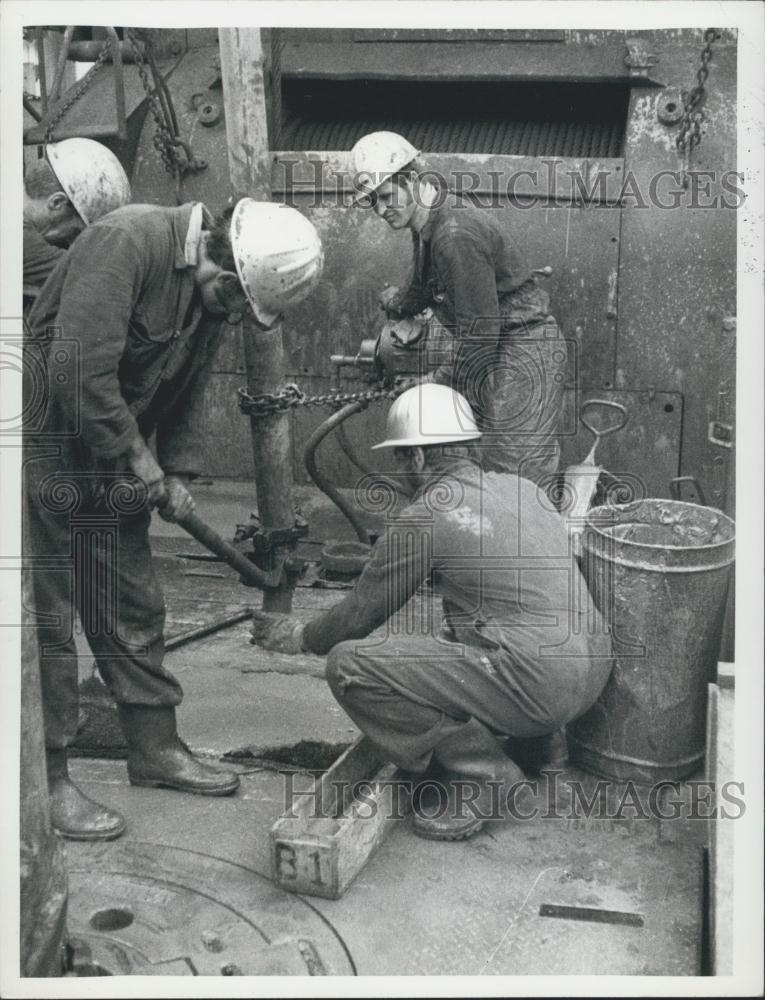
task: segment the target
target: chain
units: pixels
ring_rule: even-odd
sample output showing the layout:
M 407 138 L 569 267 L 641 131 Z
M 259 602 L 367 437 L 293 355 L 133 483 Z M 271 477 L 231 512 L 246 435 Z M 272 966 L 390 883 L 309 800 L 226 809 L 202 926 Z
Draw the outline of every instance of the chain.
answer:
M 88 91 L 105 62 L 110 50 L 111 43 L 108 38 L 99 52 L 92 66 L 82 78 L 75 88 L 73 88 L 67 97 L 47 123 L 45 134 L 45 143 L 51 142 L 56 125 L 60 122 L 77 101 Z
M 238 389 L 239 405 L 241 412 L 252 417 L 260 418 L 284 412 L 295 407 L 328 406 L 335 409 L 353 403 L 367 403 L 394 399 L 417 381 L 416 379 L 405 379 L 390 387 L 381 387 L 363 392 L 343 393 L 336 391 L 321 395 L 309 396 L 304 393 L 297 384 L 292 383 L 275 393 L 252 395 L 244 388 Z
M 176 179 L 176 192 L 180 201 L 180 184 L 182 176 L 189 170 L 199 169 L 202 164 L 195 159 L 187 143 L 171 132 L 156 88 L 149 79 L 149 73 L 144 55 L 144 45 L 148 51 L 151 44 L 150 37 L 140 37 L 144 34 L 135 29 L 126 29 L 126 36 L 132 46 L 135 61 L 156 127 L 153 138 L 153 144 L 159 155 L 167 172 Z
M 705 87 L 709 73 L 709 66 L 712 56 L 712 45 L 722 37 L 715 28 L 707 28 L 704 33 L 704 46 L 701 53 L 701 62 L 696 75 L 697 83 L 686 96 L 684 102 L 683 116 L 675 144 L 683 157 L 683 188 L 688 186 L 688 172 L 691 150 L 700 144 L 702 136 L 701 128 L 704 117 L 702 107 L 706 97 Z

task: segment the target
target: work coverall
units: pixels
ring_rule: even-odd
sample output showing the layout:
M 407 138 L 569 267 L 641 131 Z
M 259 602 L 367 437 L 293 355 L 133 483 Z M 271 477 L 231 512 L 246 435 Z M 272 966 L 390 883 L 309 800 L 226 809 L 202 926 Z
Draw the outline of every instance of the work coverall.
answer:
M 454 460 L 387 526 L 353 592 L 327 612 L 305 624 L 302 644 L 317 654 L 327 654 L 327 677 L 333 693 L 346 712 L 395 764 L 417 773 L 427 768 L 433 750 L 474 718 L 498 734 L 527 738 L 550 733 L 591 707 L 605 684 L 611 668 L 611 639 L 570 551 L 565 524 L 533 483 L 513 474 L 484 473 L 475 462 Z M 426 580 L 418 613 L 407 603 Z M 384 635 L 369 635 L 386 621 Z M 441 623 L 442 598 L 445 628 Z
M 517 473 L 538 483 L 547 481 L 558 469 L 560 450 L 557 434 L 562 407 L 567 358 L 566 344 L 549 309 L 549 295 L 540 288 L 495 210 L 481 209 L 451 193 L 442 191 L 419 235 L 415 232 L 415 271 L 409 288 L 393 305 L 394 314 L 411 316 L 430 306 L 441 324 L 452 334 L 452 358 L 437 365 L 433 380 L 453 387 L 469 400 L 484 436 L 481 442 L 482 464 L 488 470 Z
M 66 250 L 48 242 L 30 222 L 25 221 L 23 225 L 23 288 L 25 309 L 30 308 L 38 292 L 60 260 L 65 256 Z
M 155 430 L 158 462 L 166 474 L 198 474 L 202 394 L 220 339 L 221 320 L 204 312 L 194 281 L 198 239 L 207 210 L 199 203 L 173 208 L 131 204 L 107 215 L 83 231 L 44 286 L 30 315 L 30 341 L 27 346 L 26 412 L 39 414 L 41 408 L 32 397 L 40 392 L 40 359 L 47 359 L 47 400 L 26 438 L 25 477 L 31 564 L 38 629 L 47 746 L 58 749 L 70 744 L 78 725 L 77 661 L 72 629 L 76 608 L 100 673 L 118 702 L 151 706 L 175 706 L 183 699 L 179 682 L 163 668 L 165 604 L 152 564 L 148 533 L 150 518 L 145 488 L 128 469 L 123 455 L 138 431 L 147 439 Z

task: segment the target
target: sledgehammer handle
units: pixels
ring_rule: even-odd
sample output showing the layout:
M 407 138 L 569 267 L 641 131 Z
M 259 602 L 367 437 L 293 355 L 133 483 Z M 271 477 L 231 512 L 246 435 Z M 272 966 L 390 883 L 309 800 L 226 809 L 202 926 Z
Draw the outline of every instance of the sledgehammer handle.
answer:
M 240 552 L 221 537 L 194 512 L 176 521 L 182 528 L 206 548 L 219 557 L 240 574 L 247 584 L 268 590 L 278 585 L 282 575 L 282 567 L 266 573 L 256 566 Z M 167 502 L 167 493 L 156 505 L 161 509 Z

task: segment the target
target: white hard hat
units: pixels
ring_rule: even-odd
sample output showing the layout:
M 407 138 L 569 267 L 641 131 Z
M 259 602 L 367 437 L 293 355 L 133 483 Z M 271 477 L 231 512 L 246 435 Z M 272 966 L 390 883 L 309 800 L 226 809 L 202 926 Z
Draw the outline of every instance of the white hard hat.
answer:
M 128 203 L 131 197 L 131 190 L 127 175 L 116 156 L 102 144 L 88 138 L 71 138 L 47 145 L 46 150 L 49 163 L 68 198 L 85 224 L 89 225 L 108 213 Z
M 418 155 L 418 151 L 401 135 L 387 131 L 378 131 L 364 136 L 354 145 L 351 154 L 352 183 L 357 193 L 354 200 L 358 202 L 368 197 L 387 179 L 408 164 Z
M 386 421 L 386 439 L 371 449 L 423 446 L 437 444 L 466 442 L 481 437 L 470 405 L 464 397 L 447 386 L 431 383 L 425 383 L 409 389 L 396 398 L 389 411 Z
M 286 308 L 303 300 L 317 284 L 323 269 L 323 250 L 320 238 L 313 224 L 296 209 L 280 204 L 244 198 L 236 204 L 231 220 L 230 239 L 238 276 L 258 321 L 269 327 Z

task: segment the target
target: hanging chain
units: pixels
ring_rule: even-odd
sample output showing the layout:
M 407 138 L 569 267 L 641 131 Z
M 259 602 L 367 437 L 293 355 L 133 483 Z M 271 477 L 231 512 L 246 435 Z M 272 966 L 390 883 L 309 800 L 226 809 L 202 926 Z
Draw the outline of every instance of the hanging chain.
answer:
M 683 157 L 683 172 L 682 179 L 683 187 L 687 187 L 691 151 L 700 143 L 702 136 L 701 127 L 704 119 L 703 106 L 707 94 L 705 87 L 709 73 L 709 64 L 712 58 L 712 45 L 722 37 L 715 28 L 707 28 L 704 33 L 704 46 L 701 53 L 701 62 L 696 75 L 697 83 L 685 97 L 683 115 L 676 141 L 677 148 Z
M 379 387 L 365 392 L 345 393 L 334 391 L 322 395 L 308 396 L 294 383 L 286 385 L 276 393 L 252 395 L 244 388 L 238 389 L 239 407 L 243 413 L 252 417 L 261 418 L 284 412 L 295 407 L 325 406 L 336 408 L 353 403 L 367 403 L 394 399 L 408 388 L 417 383 L 417 379 L 407 378 L 396 382 L 392 387 Z
M 186 173 L 203 169 L 207 166 L 206 161 L 196 158 L 187 143 L 177 135 L 171 117 L 170 106 L 166 112 L 158 91 L 161 85 L 156 79 L 153 85 L 149 77 L 148 62 L 155 69 L 152 59 L 152 41 L 148 32 L 136 29 L 126 29 L 126 36 L 132 47 L 136 64 L 155 124 L 153 144 L 159 155 L 168 174 L 175 178 L 177 198 L 181 201 L 180 188 L 181 180 Z M 165 92 L 164 96 L 168 103 L 171 99 L 169 93 Z
M 45 143 L 51 142 L 56 125 L 60 122 L 77 101 L 90 89 L 98 73 L 105 63 L 111 47 L 111 42 L 108 38 L 99 52 L 92 66 L 72 90 L 47 123 L 45 134 Z

